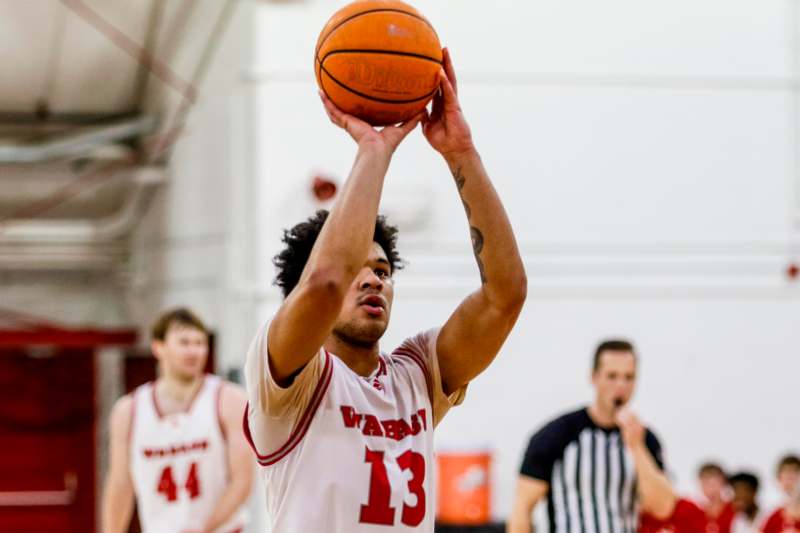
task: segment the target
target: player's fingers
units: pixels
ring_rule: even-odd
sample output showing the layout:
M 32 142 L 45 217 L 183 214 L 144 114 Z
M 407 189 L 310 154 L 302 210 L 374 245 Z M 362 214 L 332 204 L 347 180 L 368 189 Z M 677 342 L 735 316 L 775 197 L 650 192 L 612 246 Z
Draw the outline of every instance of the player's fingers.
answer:
M 421 121 L 423 125 L 427 124 L 430 120 L 430 115 L 427 109 L 428 108 L 424 108 L 422 112 L 423 114 Z
M 326 112 L 329 118 L 334 124 L 338 126 L 346 129 L 346 123 L 345 114 L 334 105 L 321 90 L 319 94 L 324 106 Z
M 432 103 L 432 109 L 429 118 L 430 122 L 436 122 L 441 116 L 443 108 L 443 95 L 441 89 L 439 89 L 434 96 Z
M 443 66 L 446 74 L 456 94 L 458 93 L 458 85 L 455 71 L 453 66 L 452 59 L 449 49 L 446 46 L 443 50 Z
M 399 128 L 403 136 L 404 137 L 414 129 L 422 121 L 427 119 L 427 111 L 423 110 L 417 114 L 409 120 L 399 126 Z
M 440 84 L 444 106 L 444 107 L 453 106 L 458 106 L 458 102 L 457 95 L 444 70 L 440 70 Z

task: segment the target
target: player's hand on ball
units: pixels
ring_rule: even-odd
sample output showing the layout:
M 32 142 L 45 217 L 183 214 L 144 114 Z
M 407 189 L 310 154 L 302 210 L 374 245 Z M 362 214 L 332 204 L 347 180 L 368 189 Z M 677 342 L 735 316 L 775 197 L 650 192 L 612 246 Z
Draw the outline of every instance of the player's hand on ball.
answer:
M 339 109 L 321 90 L 320 95 L 326 111 L 332 123 L 343 129 L 362 147 L 371 145 L 378 148 L 387 150 L 389 154 L 393 153 L 397 147 L 408 134 L 422 121 L 426 118 L 428 112 L 424 110 L 408 121 L 397 125 L 387 126 L 379 130 L 362 120 Z
M 645 428 L 637 416 L 629 409 L 624 408 L 619 410 L 616 416 L 616 420 L 621 432 L 623 442 L 630 448 L 644 445 L 645 441 Z
M 440 72 L 440 91 L 434 96 L 431 115 L 424 121 L 423 132 L 426 138 L 433 148 L 442 154 L 445 158 L 454 157 L 474 150 L 470 129 L 462 112 L 457 95 L 457 80 L 448 49 L 446 47 L 443 51 L 443 68 Z

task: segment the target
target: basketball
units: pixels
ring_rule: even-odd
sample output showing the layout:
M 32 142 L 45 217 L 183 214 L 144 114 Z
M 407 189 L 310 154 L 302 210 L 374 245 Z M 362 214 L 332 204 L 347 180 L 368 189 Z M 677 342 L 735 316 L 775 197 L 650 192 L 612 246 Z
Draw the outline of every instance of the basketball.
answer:
M 345 112 L 356 116 L 375 126 L 393 124 L 410 119 L 427 105 L 438 88 L 438 74 L 442 61 L 442 50 L 437 34 L 426 18 L 410 5 L 394 0 L 359 0 L 344 7 L 333 15 L 320 33 L 315 52 L 315 72 L 319 87 L 333 103 Z

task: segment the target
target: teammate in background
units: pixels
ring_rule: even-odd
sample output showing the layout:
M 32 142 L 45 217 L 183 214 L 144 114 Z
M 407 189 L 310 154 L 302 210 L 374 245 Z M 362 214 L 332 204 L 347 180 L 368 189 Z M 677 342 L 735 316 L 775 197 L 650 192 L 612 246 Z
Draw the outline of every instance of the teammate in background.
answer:
M 729 476 L 729 482 L 733 491 L 733 496 L 732 503 L 736 512 L 731 528 L 732 533 L 755 533 L 758 531 L 762 521 L 762 515 L 757 500 L 759 485 L 759 480 L 756 475 L 748 472 L 739 472 Z
M 286 249 L 275 260 L 279 271 L 277 282 L 286 297 L 273 319 L 259 331 L 248 354 L 246 368 L 249 407 L 245 422 L 267 486 L 267 508 L 275 532 L 353 533 L 399 531 L 434 533 L 435 512 L 433 431 L 450 407 L 462 402 L 467 384 L 493 361 L 517 319 L 526 297 L 526 277 L 509 220 L 472 142 L 471 133 L 458 102 L 456 80 L 449 54 L 445 49 L 439 94 L 434 98 L 431 116 L 422 113 L 405 124 L 378 129 L 343 113 L 321 94 L 329 119 L 356 140 L 358 150 L 353 168 L 330 215 L 323 212 L 285 232 Z M 383 183 L 394 150 L 421 121 L 425 138 L 448 164 L 466 213 L 481 282 L 440 327 L 410 337 L 390 354 L 381 353 L 378 343 L 389 323 L 395 282 L 393 275 L 401 264 L 395 247 L 397 230 L 377 215 Z
M 787 455 L 779 461 L 777 469 L 777 479 L 786 498 L 784 505 L 774 511 L 768 518 L 762 528 L 762 533 L 800 533 L 800 457 L 793 455 Z
M 103 533 L 127 533 L 135 496 L 143 533 L 233 533 L 242 531 L 245 519 L 242 507 L 251 492 L 254 466 L 250 452 L 241 430 L 241 418 L 246 401 L 241 387 L 204 373 L 208 354 L 208 331 L 200 319 L 189 310 L 175 309 L 162 315 L 152 327 L 152 350 L 159 363 L 160 377 L 118 400 L 112 411 L 110 425 L 110 465 L 103 496 L 102 519 Z
M 707 533 L 730 533 L 731 525 L 735 515 L 735 510 L 730 500 L 728 480 L 721 466 L 712 462 L 702 464 L 698 471 L 698 478 L 703 498 L 700 504 L 704 511 L 707 519 Z
M 665 474 L 660 443 L 652 432 L 644 427 L 626 405 L 633 395 L 637 368 L 637 356 L 632 344 L 623 340 L 610 340 L 600 344 L 594 354 L 592 380 L 596 392 L 594 403 L 590 406 L 564 415 L 548 423 L 531 438 L 521 466 L 513 508 L 507 531 L 511 533 L 530 533 L 532 529 L 531 514 L 535 505 L 547 497 L 550 533 L 568 533 L 576 530 L 591 533 L 631 533 L 638 527 L 638 510 L 646 511 L 657 520 L 666 520 L 672 515 L 676 502 L 676 497 Z

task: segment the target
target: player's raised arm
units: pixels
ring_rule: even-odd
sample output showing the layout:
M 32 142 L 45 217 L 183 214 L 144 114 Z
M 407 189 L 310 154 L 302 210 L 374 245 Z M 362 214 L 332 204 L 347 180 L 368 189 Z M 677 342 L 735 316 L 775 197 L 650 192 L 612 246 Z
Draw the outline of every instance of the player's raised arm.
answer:
M 133 510 L 134 500 L 134 489 L 129 468 L 129 445 L 128 441 L 132 415 L 133 397 L 129 395 L 119 399 L 113 408 L 110 419 L 110 436 L 109 469 L 105 482 L 103 494 L 101 518 L 103 533 L 127 533 Z
M 346 291 L 363 265 L 372 246 L 376 218 L 385 175 L 393 152 L 402 140 L 421 120 L 423 113 L 398 126 L 391 126 L 378 131 L 365 122 L 342 112 L 321 94 L 326 110 L 332 122 L 347 131 L 358 144 L 358 151 L 349 177 L 316 242 L 298 283 L 283 303 L 270 325 L 268 336 L 269 360 L 273 376 L 279 384 L 285 383 L 314 356 L 330 333 L 341 308 Z
M 444 391 L 450 393 L 462 387 L 483 370 L 495 357 L 512 328 L 522 308 L 527 293 L 527 279 L 512 229 L 504 208 L 490 180 L 472 141 L 470 130 L 459 105 L 456 80 L 449 53 L 445 50 L 440 94 L 435 98 L 431 116 L 422 128 L 427 140 L 445 159 L 452 173 L 467 216 L 473 248 L 481 279 L 481 287 L 465 299 L 445 324 L 438 337 L 437 349 Z

